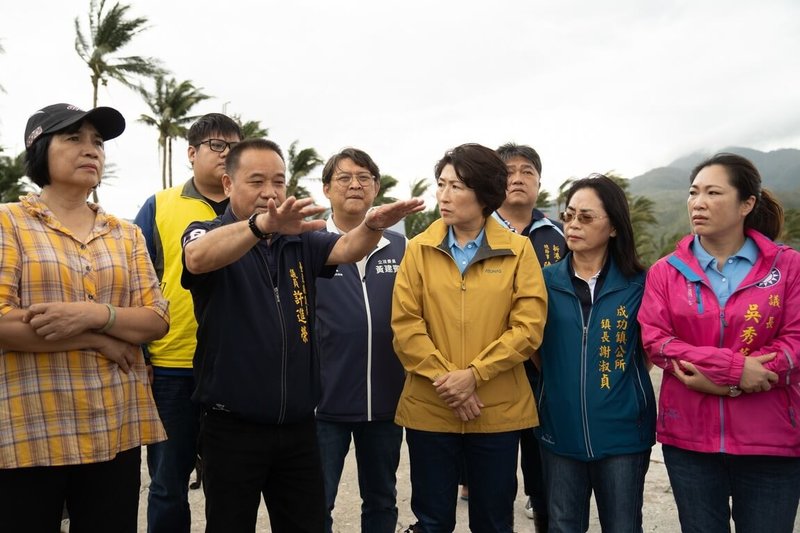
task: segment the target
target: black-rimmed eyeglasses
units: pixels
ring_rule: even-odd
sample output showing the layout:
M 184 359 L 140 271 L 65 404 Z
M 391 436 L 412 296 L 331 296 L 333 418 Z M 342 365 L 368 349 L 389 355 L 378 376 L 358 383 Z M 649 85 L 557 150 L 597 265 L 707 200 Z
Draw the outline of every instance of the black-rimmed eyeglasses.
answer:
M 228 142 L 224 140 L 220 139 L 209 139 L 199 142 L 197 145 L 207 144 L 212 151 L 217 152 L 224 152 L 227 148 L 232 148 L 238 144 L 238 141 L 232 142 Z

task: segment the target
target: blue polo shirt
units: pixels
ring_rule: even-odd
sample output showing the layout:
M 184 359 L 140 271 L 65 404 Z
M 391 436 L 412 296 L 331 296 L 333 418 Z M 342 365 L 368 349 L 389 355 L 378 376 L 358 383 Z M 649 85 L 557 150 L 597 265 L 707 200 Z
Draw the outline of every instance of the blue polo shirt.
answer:
M 700 237 L 696 235 L 691 247 L 692 251 L 700 266 L 704 271 L 719 302 L 720 307 L 724 307 L 729 297 L 738 287 L 753 267 L 758 257 L 758 248 L 752 239 L 747 237 L 742 247 L 733 255 L 728 258 L 720 271 L 717 260 L 702 247 Z
M 463 274 L 467 267 L 474 257 L 484 238 L 485 229 L 482 229 L 475 239 L 467 242 L 463 248 L 459 246 L 454 233 L 453 227 L 449 225 L 448 234 L 448 246 L 459 270 Z

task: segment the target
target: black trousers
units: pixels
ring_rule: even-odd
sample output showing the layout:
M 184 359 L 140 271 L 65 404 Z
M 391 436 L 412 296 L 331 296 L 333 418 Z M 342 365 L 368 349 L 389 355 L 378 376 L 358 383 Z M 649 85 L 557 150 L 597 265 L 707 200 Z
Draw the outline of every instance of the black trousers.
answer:
M 204 466 L 203 486 L 206 500 L 206 533 L 250 533 L 255 531 L 258 508 L 262 495 L 269 513 L 271 530 L 276 533 L 287 532 L 298 533 L 302 532 L 317 533 L 323 531 L 326 513 L 321 462 L 314 419 L 295 424 L 273 425 L 256 424 L 213 411 L 206 411 L 201 425 L 200 450 Z
M 0 469 L 0 529 L 11 532 L 42 533 L 54 533 L 59 531 L 65 501 L 70 517 L 70 533 L 137 533 L 137 526 L 140 486 L 141 448 L 137 447 L 120 453 L 111 461 L 80 465 Z

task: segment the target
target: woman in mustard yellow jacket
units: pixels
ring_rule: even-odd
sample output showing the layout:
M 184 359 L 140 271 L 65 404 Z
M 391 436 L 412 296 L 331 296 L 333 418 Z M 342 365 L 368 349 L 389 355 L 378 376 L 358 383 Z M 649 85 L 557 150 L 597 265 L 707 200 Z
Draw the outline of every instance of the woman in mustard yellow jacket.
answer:
M 547 310 L 546 293 L 540 267 L 529 240 L 506 230 L 490 216 L 505 199 L 507 168 L 491 149 L 470 143 L 451 150 L 436 164 L 437 200 L 442 218 L 434 222 L 427 230 L 410 241 L 396 279 L 392 316 L 395 350 L 407 373 L 395 421 L 405 427 L 411 465 L 412 509 L 418 520 L 416 532 L 452 531 L 455 526 L 456 491 L 463 457 L 470 479 L 470 528 L 474 531 L 512 532 L 519 430 L 538 425 L 533 396 L 522 364 L 540 344 Z

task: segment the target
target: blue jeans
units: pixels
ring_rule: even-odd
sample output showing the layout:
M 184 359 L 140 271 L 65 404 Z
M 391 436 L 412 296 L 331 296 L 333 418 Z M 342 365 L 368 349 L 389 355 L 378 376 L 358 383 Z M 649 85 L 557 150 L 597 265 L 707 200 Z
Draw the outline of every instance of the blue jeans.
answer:
M 640 533 L 642 529 L 642 512 L 645 475 L 649 467 L 650 449 L 641 453 L 614 456 L 592 461 L 582 461 L 558 455 L 541 446 L 540 450 L 548 499 L 549 533 L 585 533 L 588 528 L 590 499 L 593 491 L 595 496 L 602 530 L 617 533 Z
M 191 514 L 188 499 L 188 487 L 190 476 L 195 464 L 199 422 L 201 412 L 198 406 L 191 402 L 191 395 L 194 389 L 194 379 L 190 376 L 172 376 L 155 374 L 152 387 L 154 399 L 169 440 L 147 446 L 147 462 L 151 482 L 149 490 L 147 511 L 148 533 L 189 533 L 191 524 Z
M 494 532 L 511 533 L 513 526 L 513 505 L 517 490 L 516 475 L 520 431 L 493 433 L 440 433 L 407 429 L 406 436 L 409 451 L 412 491 L 411 506 L 421 528 L 426 533 L 451 533 L 455 527 L 458 483 L 464 460 L 469 477 L 469 527 L 472 532 Z
M 664 445 L 662 449 L 683 532 L 729 533 L 731 510 L 737 533 L 792 533 L 800 499 L 800 458 L 692 452 L 671 446 Z
M 390 421 L 357 422 L 349 423 L 317 420 L 317 430 L 325 487 L 325 494 L 327 513 L 325 531 L 332 532 L 332 514 L 344 463 L 350 447 L 351 434 L 355 445 L 359 487 L 362 500 L 361 511 L 361 531 L 365 533 L 393 533 L 396 529 L 398 510 L 396 506 L 396 473 L 399 463 L 403 429 Z

